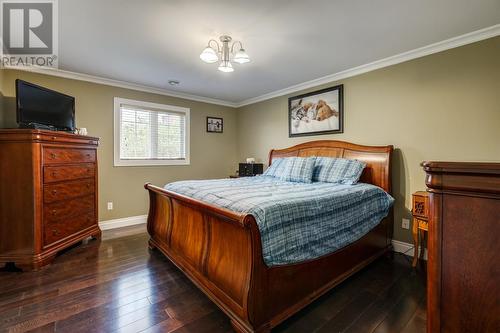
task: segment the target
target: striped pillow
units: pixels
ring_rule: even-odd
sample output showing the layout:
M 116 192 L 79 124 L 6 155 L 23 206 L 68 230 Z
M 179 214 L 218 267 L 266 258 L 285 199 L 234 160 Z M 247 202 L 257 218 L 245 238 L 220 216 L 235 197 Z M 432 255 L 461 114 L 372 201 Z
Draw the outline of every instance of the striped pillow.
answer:
M 282 173 L 283 173 L 283 167 L 285 163 L 282 162 L 284 162 L 284 158 L 277 158 L 272 160 L 272 164 L 264 171 L 263 175 L 268 176 L 279 178 Z
M 366 163 L 361 161 L 339 158 L 317 157 L 315 163 L 313 177 L 313 181 L 318 182 L 324 182 L 346 184 L 356 184 L 361 176 Z
M 302 157 L 290 157 L 283 160 L 284 165 L 279 167 L 283 170 L 282 171 L 278 178 L 283 181 L 296 182 L 311 183 L 313 175 L 315 162 L 315 157 L 304 158 Z

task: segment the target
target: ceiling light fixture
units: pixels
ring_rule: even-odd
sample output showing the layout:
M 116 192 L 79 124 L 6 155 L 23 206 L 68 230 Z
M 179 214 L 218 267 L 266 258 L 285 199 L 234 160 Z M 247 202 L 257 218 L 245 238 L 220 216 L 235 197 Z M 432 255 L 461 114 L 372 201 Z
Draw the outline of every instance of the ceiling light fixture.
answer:
M 233 72 L 234 70 L 231 61 L 241 64 L 250 62 L 250 59 L 248 55 L 245 51 L 240 41 L 234 41 L 230 47 L 229 45 L 232 40 L 231 36 L 224 35 L 219 38 L 221 42 L 222 46 L 214 39 L 209 40 L 207 47 L 204 49 L 200 55 L 201 60 L 207 63 L 214 63 L 221 60 L 219 65 L 218 70 L 224 72 Z M 235 46 L 238 45 L 238 51 L 234 53 Z

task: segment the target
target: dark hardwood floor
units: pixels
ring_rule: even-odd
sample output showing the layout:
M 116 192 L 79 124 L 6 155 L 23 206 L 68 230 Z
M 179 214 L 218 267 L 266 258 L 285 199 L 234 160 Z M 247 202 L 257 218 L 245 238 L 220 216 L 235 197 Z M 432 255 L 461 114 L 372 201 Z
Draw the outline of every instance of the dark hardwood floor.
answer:
M 103 241 L 87 241 L 66 251 L 56 258 L 54 264 L 38 272 L 23 272 L 0 271 L 0 332 L 191 332 L 232 332 L 228 318 L 214 305 L 172 264 L 158 252 L 148 252 L 147 245 L 148 236 L 143 232 L 137 234 L 137 228 L 104 232 Z M 383 257 L 352 277 L 308 307 L 273 330 L 275 332 L 425 332 L 426 315 L 425 310 L 425 275 L 411 269 L 409 258 L 396 254 L 393 259 Z

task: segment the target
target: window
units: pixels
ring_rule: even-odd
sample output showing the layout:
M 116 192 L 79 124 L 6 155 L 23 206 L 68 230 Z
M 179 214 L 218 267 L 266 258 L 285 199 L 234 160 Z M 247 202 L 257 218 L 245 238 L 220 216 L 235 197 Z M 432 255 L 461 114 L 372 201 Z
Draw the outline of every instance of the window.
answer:
M 181 107 L 138 101 L 120 98 L 114 98 L 114 166 L 177 165 L 189 165 L 189 109 Z

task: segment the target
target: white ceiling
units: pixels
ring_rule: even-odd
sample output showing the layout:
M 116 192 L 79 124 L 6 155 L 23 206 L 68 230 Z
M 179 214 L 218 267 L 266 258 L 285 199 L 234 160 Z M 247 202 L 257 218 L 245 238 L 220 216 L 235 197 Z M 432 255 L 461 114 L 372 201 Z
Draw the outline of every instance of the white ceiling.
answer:
M 307 81 L 328 75 L 500 23 L 500 0 L 325 0 L 321 1 L 275 0 L 242 1 L 226 0 L 213 1 L 191 0 L 59 0 L 59 69 L 223 100 L 236 103 Z M 236 64 L 234 73 L 222 73 L 217 70 L 217 64 L 205 64 L 199 60 L 199 55 L 209 39 L 217 37 L 227 33 L 242 42 L 253 62 L 243 65 Z M 172 79 L 181 81 L 180 85 L 174 88 L 167 83 Z

